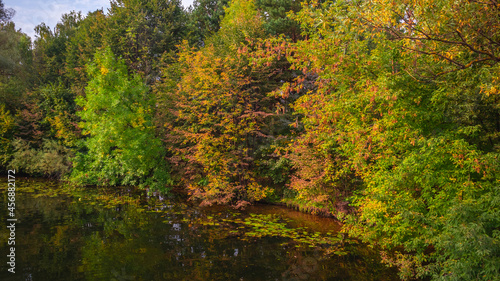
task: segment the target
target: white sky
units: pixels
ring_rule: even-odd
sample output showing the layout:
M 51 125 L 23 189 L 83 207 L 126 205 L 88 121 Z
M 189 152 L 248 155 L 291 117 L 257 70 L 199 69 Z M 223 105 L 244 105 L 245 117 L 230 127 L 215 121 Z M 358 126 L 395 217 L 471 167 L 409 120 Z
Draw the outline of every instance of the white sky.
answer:
M 110 0 L 3 0 L 4 6 L 6 8 L 12 8 L 17 12 L 12 20 L 16 24 L 16 29 L 20 29 L 34 40 L 35 35 L 34 30 L 35 26 L 43 22 L 51 28 L 53 29 L 63 14 L 73 11 L 81 11 L 85 17 L 88 12 L 103 8 L 105 9 L 105 13 L 110 6 Z M 192 4 L 193 0 L 182 0 L 183 7 L 187 7 Z

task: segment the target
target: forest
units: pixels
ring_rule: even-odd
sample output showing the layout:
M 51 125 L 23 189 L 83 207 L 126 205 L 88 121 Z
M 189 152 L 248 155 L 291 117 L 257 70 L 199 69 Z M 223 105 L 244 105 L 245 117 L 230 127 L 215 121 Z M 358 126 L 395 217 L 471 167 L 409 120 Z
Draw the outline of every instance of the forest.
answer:
M 197 0 L 186 10 L 179 0 L 112 0 L 110 9 L 88 13 L 68 12 L 54 28 L 39 23 L 34 39 L 17 29 L 12 19 L 14 11 L 0 3 L 0 164 L 3 173 L 12 168 L 29 176 L 53 178 L 79 186 L 137 186 L 167 193 L 180 188 L 201 205 L 226 205 L 241 209 L 258 201 L 282 204 L 315 214 L 331 214 L 343 223 L 343 232 L 379 249 L 384 264 L 398 268 L 400 279 L 428 278 L 432 280 L 500 280 L 500 3 L 496 0 L 339 0 L 333 1 L 311 0 Z

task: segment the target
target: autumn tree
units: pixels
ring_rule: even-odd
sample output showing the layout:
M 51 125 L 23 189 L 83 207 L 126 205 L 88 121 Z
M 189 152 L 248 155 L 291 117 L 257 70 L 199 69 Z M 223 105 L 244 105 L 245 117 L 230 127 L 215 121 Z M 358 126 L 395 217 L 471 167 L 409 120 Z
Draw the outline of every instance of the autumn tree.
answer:
M 220 30 L 206 41 L 206 45 L 198 51 L 184 46 L 179 55 L 179 63 L 171 70 L 180 74 L 165 77 L 165 93 L 161 94 L 160 102 L 169 101 L 165 104 L 176 118 L 166 125 L 172 128 L 167 139 L 173 140 L 177 145 L 171 147 L 173 154 L 173 162 L 185 165 L 183 178 L 190 187 L 193 198 L 202 199 L 205 204 L 225 204 L 229 203 L 239 206 L 264 198 L 269 195 L 271 189 L 264 184 L 259 174 L 258 162 L 259 148 L 270 143 L 278 136 L 274 134 L 281 125 L 276 122 L 275 106 L 279 99 L 269 94 L 280 85 L 280 77 L 285 78 L 277 68 L 278 56 L 266 58 L 257 51 L 271 47 L 261 41 L 265 36 L 261 19 L 252 0 L 232 1 L 222 21 Z M 173 71 L 164 71 L 167 75 Z
M 15 137 L 18 128 L 16 117 L 17 111 L 22 107 L 22 103 L 25 97 L 25 91 L 30 87 L 32 75 L 31 73 L 31 41 L 27 35 L 16 29 L 15 24 L 10 20 L 14 14 L 14 10 L 6 8 L 1 0 L 0 3 L 0 129 L 0 166 L 7 167 L 11 161 L 14 148 L 11 143 Z
M 457 126 L 456 132 L 461 134 L 470 142 L 485 150 L 498 152 L 498 143 L 500 135 L 500 117 L 498 91 L 496 85 L 499 81 L 498 70 L 500 59 L 498 52 L 500 41 L 500 34 L 496 31 L 500 25 L 498 14 L 499 6 L 496 1 L 441 1 L 434 3 L 415 3 L 407 1 L 390 2 L 382 1 L 367 1 L 362 4 L 363 8 L 360 12 L 361 19 L 365 25 L 389 34 L 388 40 L 399 42 L 401 53 L 408 58 L 403 63 L 402 71 L 406 71 L 416 79 L 423 81 L 440 83 L 443 94 L 439 97 L 447 119 Z
M 490 90 L 498 83 L 495 79 L 497 64 L 485 51 L 496 53 L 498 46 L 486 43 L 497 36 L 494 30 L 481 31 L 478 24 L 482 21 L 472 11 L 489 13 L 484 7 L 491 4 L 471 2 L 456 5 L 451 1 L 435 2 L 431 5 L 400 2 L 351 1 L 319 4 L 315 1 L 306 4 L 294 18 L 300 22 L 307 39 L 296 44 L 297 49 L 291 58 L 294 68 L 301 69 L 303 73 L 290 90 L 306 87 L 311 89 L 295 103 L 295 109 L 303 116 L 302 123 L 305 129 L 292 153 L 294 162 L 305 167 L 311 154 L 321 165 L 315 169 L 300 168 L 296 176 L 304 182 L 318 182 L 317 193 L 327 199 L 338 198 L 334 190 L 347 191 L 347 203 L 357 210 L 346 221 L 345 229 L 350 234 L 384 248 L 383 258 L 389 265 L 398 265 L 402 278 L 430 276 L 435 279 L 456 280 L 493 280 L 498 274 L 498 204 L 498 152 L 495 146 L 497 103 Z M 298 184 L 292 188 L 304 199 L 311 201 L 311 189 Z M 472 25 L 476 28 L 469 38 L 459 39 Z M 308 75 L 315 78 L 313 87 L 308 87 Z M 482 47 L 471 45 L 479 40 L 486 44 Z M 423 13 L 428 15 L 419 19 L 412 16 Z M 439 12 L 444 6 L 454 9 Z M 343 185 L 346 179 L 353 184 Z
M 23 48 L 19 48 L 19 54 L 22 59 L 16 68 L 21 68 L 18 75 L 12 75 L 21 81 L 16 88 L 16 99 L 9 99 L 15 105 L 10 108 L 15 116 L 16 127 L 10 140 L 12 148 L 12 160 L 9 165 L 29 174 L 56 177 L 60 177 L 69 172 L 71 168 L 71 162 L 69 158 L 73 155 L 73 151 L 79 131 L 76 124 L 74 94 L 69 88 L 69 82 L 66 78 L 64 70 L 66 50 L 66 45 L 82 17 L 77 13 L 63 14 L 62 21 L 57 24 L 54 30 L 43 24 L 37 26 L 37 37 L 34 44 L 34 51 L 31 46 L 31 42 L 27 36 Z

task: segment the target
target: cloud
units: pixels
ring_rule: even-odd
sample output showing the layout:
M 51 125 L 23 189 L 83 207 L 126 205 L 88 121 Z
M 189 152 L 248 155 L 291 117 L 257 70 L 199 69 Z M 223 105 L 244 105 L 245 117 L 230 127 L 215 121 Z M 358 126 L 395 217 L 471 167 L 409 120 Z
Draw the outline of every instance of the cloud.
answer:
M 13 19 L 12 19 L 16 25 L 16 28 L 19 28 L 34 40 L 35 36 L 34 28 L 38 25 L 43 22 L 51 28 L 53 29 L 60 20 L 63 14 L 73 11 L 81 11 L 84 16 L 90 11 L 94 11 L 102 8 L 106 9 L 110 7 L 109 0 L 100 0 L 96 1 L 82 0 L 73 1 L 67 0 L 50 0 L 46 1 L 40 0 L 5 0 L 4 3 L 5 7 L 14 9 L 16 13 Z
M 105 13 L 110 6 L 110 0 L 26 0 L 3 0 L 4 4 L 6 8 L 13 8 L 16 12 L 16 14 L 12 20 L 13 20 L 17 28 L 20 29 L 34 40 L 35 36 L 34 28 L 38 25 L 43 22 L 51 28 L 53 29 L 60 20 L 62 15 L 74 11 L 81 11 L 84 16 L 89 12 L 104 8 Z M 183 7 L 191 6 L 194 0 L 182 0 Z
M 193 4 L 193 0 L 183 0 L 181 1 L 183 6 L 186 8 Z

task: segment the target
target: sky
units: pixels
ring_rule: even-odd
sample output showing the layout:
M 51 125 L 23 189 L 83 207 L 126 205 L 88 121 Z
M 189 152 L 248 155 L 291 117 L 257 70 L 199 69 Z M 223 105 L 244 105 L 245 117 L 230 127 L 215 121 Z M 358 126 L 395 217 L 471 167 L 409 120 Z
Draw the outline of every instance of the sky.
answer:
M 88 12 L 103 8 L 106 12 L 110 5 L 110 0 L 3 0 L 4 7 L 15 9 L 16 13 L 12 20 L 16 24 L 16 29 L 20 29 L 34 40 L 35 36 L 34 27 L 43 22 L 51 28 L 53 29 L 63 14 L 73 11 L 81 11 L 82 15 L 86 15 Z M 186 7 L 190 6 L 194 0 L 181 0 L 182 4 Z

